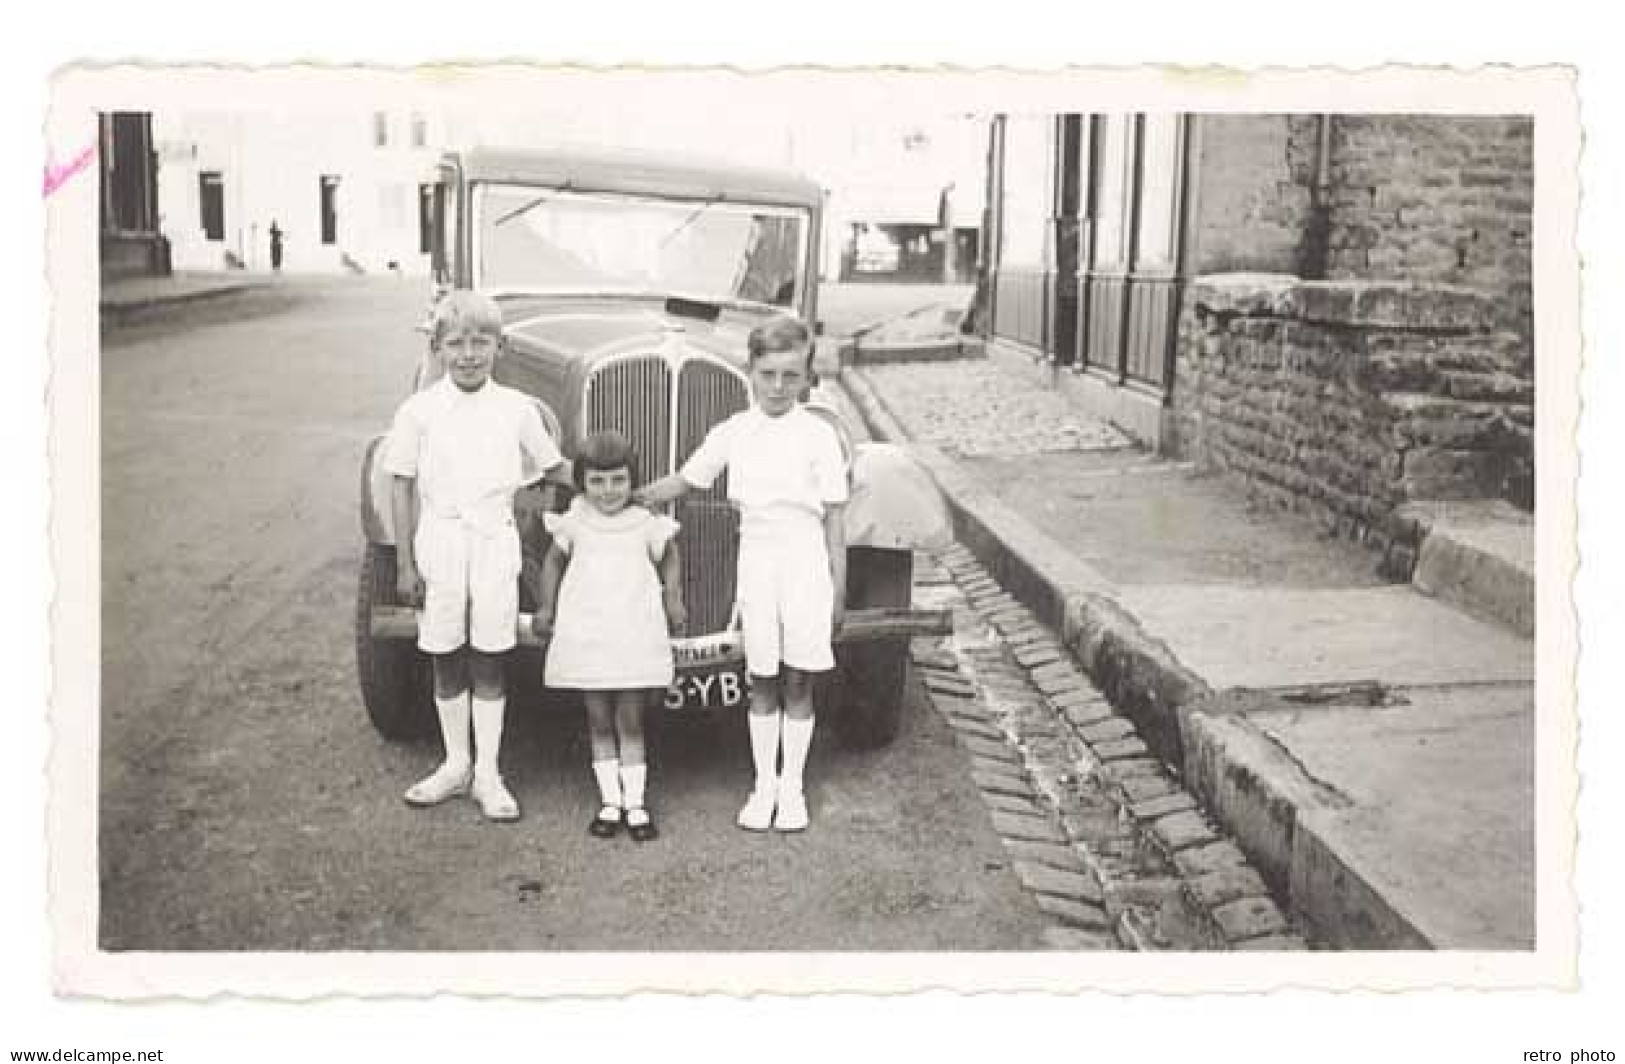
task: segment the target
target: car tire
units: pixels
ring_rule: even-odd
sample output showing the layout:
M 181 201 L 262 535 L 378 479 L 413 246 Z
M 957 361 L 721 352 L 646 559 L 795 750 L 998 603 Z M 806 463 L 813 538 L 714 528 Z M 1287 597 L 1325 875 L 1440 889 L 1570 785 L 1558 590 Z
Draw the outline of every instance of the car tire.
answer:
M 358 674 L 364 706 L 376 732 L 390 740 L 418 740 L 434 735 L 437 725 L 432 696 L 433 684 L 431 662 L 411 641 L 375 639 L 370 633 L 374 605 L 393 605 L 396 601 L 396 556 L 393 546 L 368 543 L 362 560 L 357 599 L 355 638 Z
M 910 658 L 908 639 L 900 638 L 850 644 L 838 649 L 836 669 L 824 689 L 824 708 L 833 718 L 838 737 L 844 746 L 854 749 L 875 749 L 888 745 L 899 732 L 908 682 Z M 907 607 L 912 600 L 912 551 L 855 546 L 848 551 L 848 609 L 879 607 Z

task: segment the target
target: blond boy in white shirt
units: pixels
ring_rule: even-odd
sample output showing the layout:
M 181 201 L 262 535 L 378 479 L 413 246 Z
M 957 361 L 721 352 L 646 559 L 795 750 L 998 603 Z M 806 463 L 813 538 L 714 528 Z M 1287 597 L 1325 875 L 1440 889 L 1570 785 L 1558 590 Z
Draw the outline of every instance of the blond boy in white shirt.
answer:
M 833 668 L 832 636 L 844 616 L 846 575 L 844 508 L 849 493 L 844 457 L 835 429 L 799 404 L 810 381 L 812 346 L 809 330 L 798 320 L 784 315 L 753 330 L 749 337 L 749 369 L 754 405 L 715 427 L 679 472 L 648 485 L 638 495 L 647 504 L 660 505 L 710 485 L 726 469 L 730 498 L 741 514 L 737 595 L 752 686 L 749 725 L 756 783 L 737 821 L 746 830 L 802 831 L 808 826 L 803 777 L 815 725 L 811 675 Z
M 430 806 L 470 793 L 489 820 L 514 820 L 519 807 L 500 776 L 499 757 L 505 710 L 503 655 L 515 646 L 521 549 L 513 513 L 514 495 L 524 485 L 565 464 L 536 407 L 526 396 L 489 379 L 504 338 L 501 310 L 488 296 L 458 290 L 445 296 L 433 311 L 431 347 L 445 376 L 407 399 L 397 413 L 381 459 L 384 470 L 393 475 L 392 514 L 396 531 L 398 593 L 404 602 L 419 607 L 419 647 L 433 660 L 434 696 L 446 755 L 440 767 L 406 791 L 404 798 L 412 806 Z

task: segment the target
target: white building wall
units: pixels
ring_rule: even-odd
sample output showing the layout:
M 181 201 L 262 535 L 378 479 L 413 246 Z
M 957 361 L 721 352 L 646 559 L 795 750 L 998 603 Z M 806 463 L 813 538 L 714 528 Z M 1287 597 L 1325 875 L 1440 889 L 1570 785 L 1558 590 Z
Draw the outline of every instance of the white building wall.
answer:
M 444 121 L 426 113 L 424 146 L 412 146 L 412 111 L 387 111 L 388 141 L 384 147 L 375 146 L 373 111 L 158 114 L 153 118 L 160 155 L 160 223 L 171 244 L 176 269 L 214 270 L 227 268 L 270 269 L 269 228 L 274 220 L 284 233 L 283 270 L 291 272 L 383 272 L 393 267 L 404 274 L 427 275 L 428 256 L 419 251 L 418 186 L 430 176 L 444 144 Z M 224 235 L 218 242 L 204 239 L 198 175 L 210 171 L 221 172 L 224 188 Z M 321 238 L 321 177 L 338 176 L 335 242 L 325 245 Z
M 885 214 L 917 213 L 919 223 L 935 223 L 939 192 L 951 184 L 956 225 L 978 225 L 984 200 L 985 117 L 961 116 L 854 120 L 812 107 L 795 114 L 744 110 L 729 115 L 663 106 L 609 116 L 573 102 L 550 106 L 525 105 L 511 110 L 426 111 L 425 147 L 412 146 L 410 109 L 387 109 L 388 144 L 374 146 L 374 110 L 158 113 L 153 124 L 160 155 L 160 219 L 178 269 L 269 268 L 268 228 L 274 219 L 284 232 L 284 270 L 298 272 L 386 271 L 392 261 L 403 274 L 426 275 L 430 265 L 419 249 L 417 190 L 444 148 L 486 143 L 517 147 L 604 143 L 689 153 L 805 172 L 829 191 L 822 253 L 826 277 L 836 275 L 849 224 L 887 203 Z M 203 239 L 197 175 L 219 170 L 225 183 L 225 234 L 218 242 Z M 324 246 L 320 239 L 320 177 L 338 175 L 336 243 Z

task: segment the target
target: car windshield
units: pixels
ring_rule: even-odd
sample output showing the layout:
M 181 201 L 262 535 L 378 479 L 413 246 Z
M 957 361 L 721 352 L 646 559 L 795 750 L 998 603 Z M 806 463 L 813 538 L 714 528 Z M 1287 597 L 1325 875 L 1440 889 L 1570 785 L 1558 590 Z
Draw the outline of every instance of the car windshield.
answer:
M 793 308 L 800 297 L 809 215 L 802 209 L 703 201 L 679 201 L 500 184 L 480 185 L 476 208 L 476 282 L 483 289 L 552 292 L 657 292 L 717 301 L 745 301 Z

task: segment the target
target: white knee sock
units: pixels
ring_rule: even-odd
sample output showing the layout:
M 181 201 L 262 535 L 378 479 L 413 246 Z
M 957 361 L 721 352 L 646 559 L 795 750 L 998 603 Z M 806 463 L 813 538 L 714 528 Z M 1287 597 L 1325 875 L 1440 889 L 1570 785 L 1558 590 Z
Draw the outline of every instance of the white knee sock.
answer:
M 623 805 L 622 770 L 618 759 L 608 759 L 593 761 L 592 769 L 598 785 L 602 805 L 619 808 Z
M 621 787 L 624 797 L 624 804 L 627 809 L 635 809 L 644 807 L 647 766 L 643 764 L 627 765 L 622 764 L 619 771 Z
M 781 788 L 789 793 L 798 794 L 802 792 L 804 770 L 810 748 L 815 725 L 815 719 L 797 720 L 785 717 L 782 738 L 784 761 L 781 779 Z
M 445 766 L 465 772 L 471 763 L 470 742 L 470 692 L 465 691 L 451 697 L 435 697 L 436 705 L 445 753 Z
M 747 714 L 753 759 L 756 776 L 756 788 L 758 792 L 768 792 L 773 789 L 776 773 L 781 731 L 782 713 L 762 714 L 751 712 Z
M 499 776 L 499 756 L 503 730 L 505 710 L 505 696 L 487 700 L 474 695 L 472 699 L 472 711 L 475 746 L 475 775 L 491 778 Z

